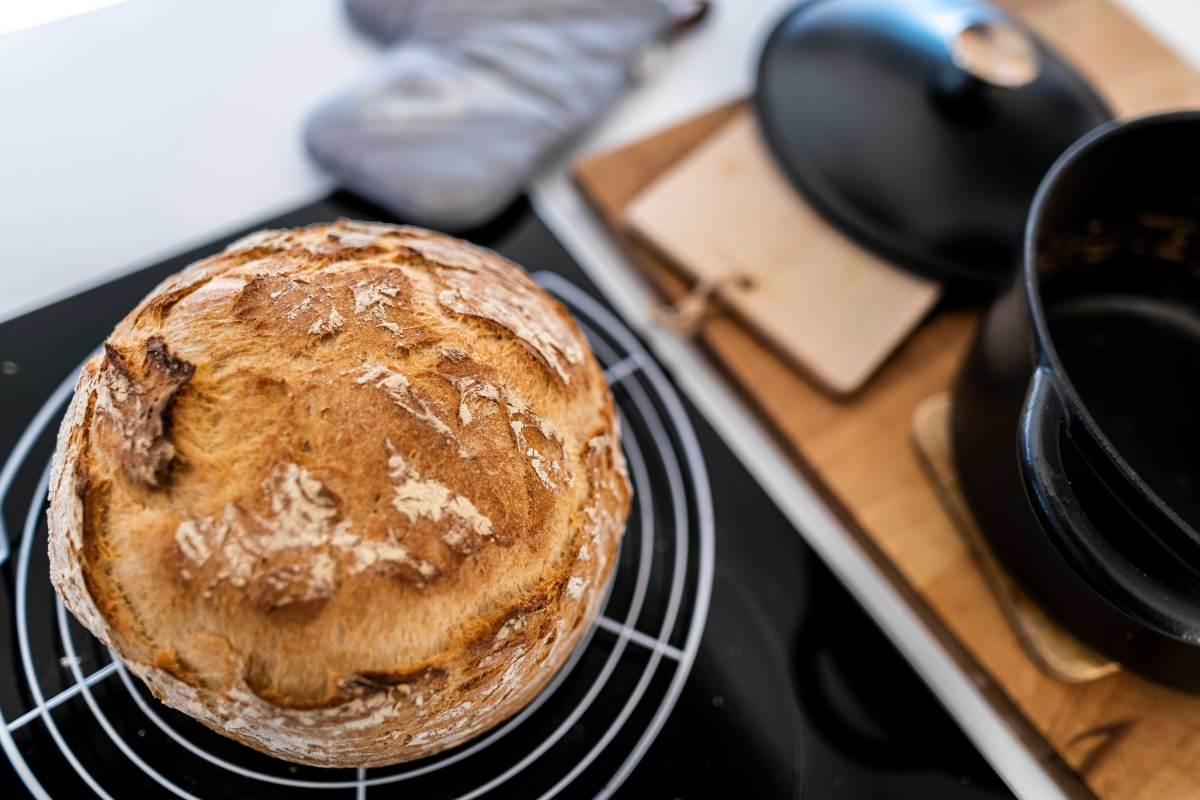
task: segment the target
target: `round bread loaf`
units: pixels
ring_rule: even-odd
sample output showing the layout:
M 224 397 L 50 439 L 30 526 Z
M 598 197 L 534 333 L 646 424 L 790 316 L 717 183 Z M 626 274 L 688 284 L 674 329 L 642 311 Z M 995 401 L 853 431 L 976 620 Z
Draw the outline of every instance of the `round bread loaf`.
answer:
M 51 580 L 71 611 L 166 703 L 225 735 L 280 758 L 321 766 L 377 766 L 428 756 L 494 727 L 533 698 L 577 644 L 602 598 L 631 501 L 614 407 L 602 373 L 571 316 L 510 261 L 453 238 L 413 228 L 344 221 L 297 230 L 258 232 L 165 281 L 118 325 L 102 351 L 86 364 L 60 431 L 52 476 L 49 520 Z

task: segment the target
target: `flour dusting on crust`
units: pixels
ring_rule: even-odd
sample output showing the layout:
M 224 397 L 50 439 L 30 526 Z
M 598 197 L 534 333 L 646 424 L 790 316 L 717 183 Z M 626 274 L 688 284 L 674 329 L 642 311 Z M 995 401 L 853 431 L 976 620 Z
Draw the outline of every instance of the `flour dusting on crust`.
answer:
M 309 335 L 321 336 L 330 335 L 338 331 L 343 325 L 345 321 L 336 308 L 331 308 L 326 318 L 319 318 L 312 323 L 308 330 Z
M 454 492 L 437 480 L 424 478 L 397 453 L 388 441 L 391 453 L 388 460 L 389 474 L 394 482 L 392 504 L 398 511 L 414 521 L 423 517 L 439 523 L 445 517 L 449 523 L 442 535 L 443 541 L 455 551 L 466 553 L 476 549 L 480 540 L 492 537 L 495 533 L 491 520 L 480 512 L 471 500 Z
M 293 604 L 327 600 L 336 590 L 342 577 L 388 566 L 407 568 L 421 582 L 437 575 L 434 566 L 417 557 L 394 540 L 365 539 L 351 531 L 349 521 L 341 519 L 334 500 L 322 483 L 304 468 L 290 462 L 275 469 L 262 486 L 272 512 L 265 515 L 247 511 L 235 503 L 228 503 L 218 515 L 183 520 L 175 530 L 175 542 L 181 558 L 180 577 L 199 586 L 202 597 L 211 598 L 220 585 L 249 589 L 258 606 L 267 610 Z
M 568 367 L 582 362 L 583 351 L 575 334 L 555 307 L 532 295 L 542 290 L 526 278 L 517 279 L 489 268 L 471 272 L 449 269 L 439 270 L 440 279 L 448 286 L 438 296 L 439 304 L 457 313 L 486 319 L 507 329 L 522 341 L 566 384 L 570 384 L 571 376 Z
M 550 421 L 533 413 L 511 390 L 480 378 L 468 376 L 456 377 L 446 376 L 459 394 L 458 419 L 464 427 L 471 424 L 475 417 L 470 404 L 476 401 L 486 401 L 505 412 L 515 441 L 516 450 L 526 461 L 538 479 L 547 489 L 554 490 L 572 483 L 572 475 L 564 459 L 564 440 Z M 536 436 L 529 436 L 529 430 L 536 431 Z
M 355 316 L 369 315 L 379 320 L 386 320 L 387 309 L 395 307 L 397 295 L 400 291 L 399 287 L 393 286 L 384 282 L 370 282 L 366 280 L 360 280 L 351 286 L 354 299 L 354 312 Z
M 427 400 L 419 396 L 407 375 L 376 362 L 366 362 L 354 382 L 359 385 L 369 385 L 384 391 L 394 404 L 430 426 L 439 433 L 448 438 L 454 438 L 454 433 L 450 428 L 433 410 Z

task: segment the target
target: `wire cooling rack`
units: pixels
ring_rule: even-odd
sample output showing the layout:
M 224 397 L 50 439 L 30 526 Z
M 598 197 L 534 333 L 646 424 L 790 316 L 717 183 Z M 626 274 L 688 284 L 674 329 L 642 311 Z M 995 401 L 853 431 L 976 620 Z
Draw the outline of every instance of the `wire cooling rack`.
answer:
M 542 272 L 533 277 L 571 308 L 604 368 L 620 412 L 625 452 L 635 490 L 634 506 L 601 614 L 569 660 L 533 702 L 497 728 L 455 749 L 424 760 L 384 769 L 328 770 L 293 765 L 254 752 L 159 704 L 129 672 L 70 616 L 50 586 L 47 573 L 45 508 L 53 434 L 72 390 L 77 370 L 63 380 L 32 420 L 0 471 L 0 560 L 15 559 L 5 612 L 20 666 L 4 696 L 20 707 L 0 707 L 0 745 L 26 789 L 35 797 L 78 796 L 87 789 L 102 799 L 154 793 L 182 797 L 366 797 L 386 786 L 422 797 L 473 798 L 488 794 L 550 797 L 565 794 L 605 797 L 613 793 L 642 760 L 673 709 L 696 656 L 707 613 L 713 573 L 714 541 L 711 495 L 702 453 L 682 402 L 659 366 L 618 318 L 579 287 L 554 273 Z M 18 475 L 41 472 L 33 493 L 24 497 L 9 496 Z M 11 537 L 3 513 L 10 508 L 23 515 L 21 530 Z

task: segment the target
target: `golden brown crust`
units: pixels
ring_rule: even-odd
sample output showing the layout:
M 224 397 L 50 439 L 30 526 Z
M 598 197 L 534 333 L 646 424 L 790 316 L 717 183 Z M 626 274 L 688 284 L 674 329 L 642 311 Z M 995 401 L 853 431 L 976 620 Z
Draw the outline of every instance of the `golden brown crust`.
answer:
M 595 612 L 614 559 L 630 500 L 612 401 L 598 367 L 571 317 L 517 268 L 489 251 L 419 229 L 343 221 L 299 230 L 258 233 L 168 279 L 119 324 L 100 354 L 86 365 L 60 432 L 51 483 L 50 550 L 52 580 L 69 608 L 166 702 L 225 734 L 281 758 L 327 766 L 375 766 L 431 755 L 495 725 L 530 700 L 566 658 Z

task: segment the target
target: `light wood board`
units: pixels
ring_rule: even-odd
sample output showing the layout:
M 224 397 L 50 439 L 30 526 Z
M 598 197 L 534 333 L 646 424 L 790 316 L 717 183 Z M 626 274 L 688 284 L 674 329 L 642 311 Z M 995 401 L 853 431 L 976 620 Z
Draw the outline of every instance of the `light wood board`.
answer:
M 1050 675 L 1064 681 L 1082 683 L 1110 676 L 1120 669 L 1120 665 L 1089 648 L 1058 625 L 1034 603 L 1003 569 L 977 525 L 961 490 L 953 462 L 950 418 L 951 392 L 941 392 L 923 401 L 913 414 L 913 439 L 921 462 L 945 509 L 969 545 L 998 605 L 1007 618 L 1018 640 L 1033 661 Z
M 941 295 L 941 285 L 885 262 L 846 236 L 837 235 L 797 193 L 775 164 L 761 137 L 755 115 L 745 108 L 638 194 L 624 211 L 631 230 L 690 277 L 715 288 L 715 295 L 722 305 L 822 387 L 839 396 L 857 391 L 935 305 Z
M 910 439 L 914 412 L 923 400 L 949 388 L 968 345 L 977 314 L 971 310 L 942 310 L 927 320 L 895 353 L 866 387 L 849 401 L 838 402 L 817 390 L 743 327 L 725 315 L 705 321 L 699 338 L 758 411 L 862 544 L 977 682 L 985 694 L 1073 795 L 1098 795 L 1106 800 L 1200 798 L 1200 698 L 1157 686 L 1125 671 L 1085 684 L 1067 684 L 1046 675 L 1024 653 L 969 550 L 923 472 Z M 1002 4 L 1012 9 L 1095 82 L 1113 106 L 1123 114 L 1200 105 L 1200 76 L 1107 0 L 1011 0 Z M 602 217 L 618 228 L 629 199 L 738 112 L 733 106 L 718 109 L 659 135 L 581 163 L 576 176 Z M 662 260 L 636 241 L 626 241 L 629 250 L 667 297 L 679 297 L 688 287 Z

